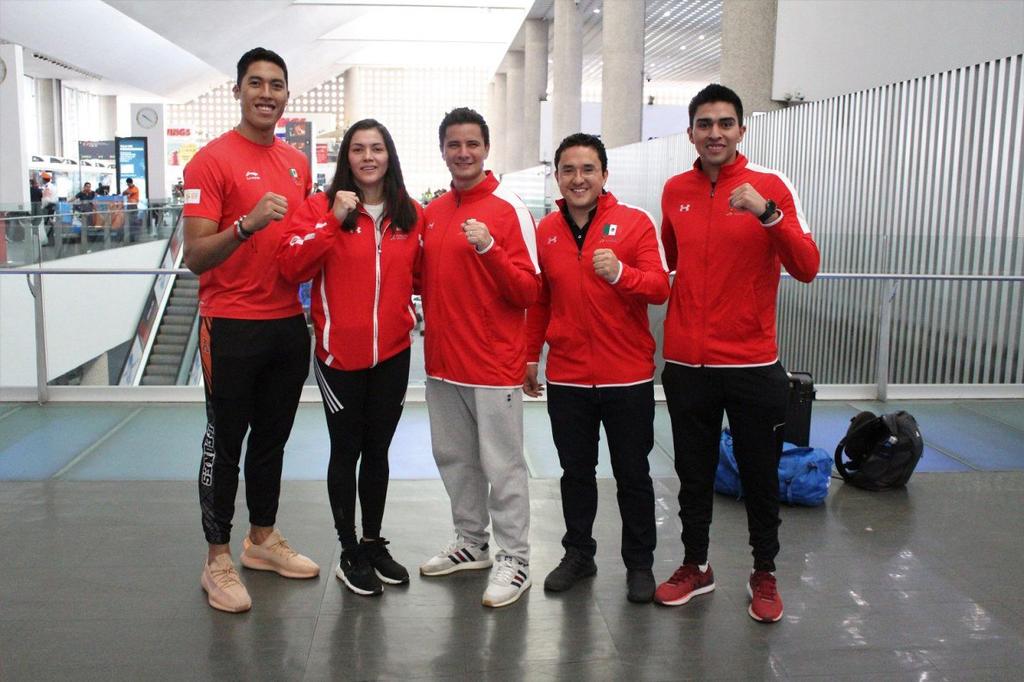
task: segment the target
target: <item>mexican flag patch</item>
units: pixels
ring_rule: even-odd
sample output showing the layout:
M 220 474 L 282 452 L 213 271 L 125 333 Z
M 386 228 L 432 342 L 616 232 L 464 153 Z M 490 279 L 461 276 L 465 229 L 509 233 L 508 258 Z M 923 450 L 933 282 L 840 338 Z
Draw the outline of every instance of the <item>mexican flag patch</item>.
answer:
M 606 236 L 615 236 L 617 231 L 617 224 L 605 224 L 603 228 L 603 234 Z

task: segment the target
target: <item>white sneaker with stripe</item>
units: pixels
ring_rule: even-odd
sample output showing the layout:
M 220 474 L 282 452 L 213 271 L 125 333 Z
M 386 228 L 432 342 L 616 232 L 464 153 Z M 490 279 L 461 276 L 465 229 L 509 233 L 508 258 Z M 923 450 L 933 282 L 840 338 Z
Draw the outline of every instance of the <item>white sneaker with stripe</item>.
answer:
M 493 562 L 490 557 L 488 544 L 478 545 L 457 537 L 455 541 L 443 549 L 440 553 L 432 557 L 419 567 L 422 576 L 441 576 L 464 570 L 486 569 L 492 566 Z
M 489 584 L 482 598 L 482 605 L 495 608 L 509 605 L 517 601 L 520 597 L 532 584 L 527 565 L 512 557 L 505 555 L 500 555 L 495 564 L 495 568 L 492 572 Z

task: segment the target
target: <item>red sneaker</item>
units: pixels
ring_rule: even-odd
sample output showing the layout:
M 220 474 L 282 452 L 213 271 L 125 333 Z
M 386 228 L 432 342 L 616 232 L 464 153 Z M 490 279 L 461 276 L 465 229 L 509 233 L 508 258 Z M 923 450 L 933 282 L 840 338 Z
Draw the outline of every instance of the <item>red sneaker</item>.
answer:
M 660 604 L 668 606 L 677 606 L 687 603 L 692 597 L 713 591 L 715 587 L 713 571 L 709 565 L 706 571 L 701 572 L 697 564 L 682 564 L 667 581 L 658 586 L 654 596 L 654 601 Z
M 771 623 L 779 621 L 783 614 L 783 603 L 776 586 L 776 578 L 770 571 L 755 571 L 751 576 L 747 586 L 751 601 L 748 611 L 749 615 L 755 620 L 766 623 Z

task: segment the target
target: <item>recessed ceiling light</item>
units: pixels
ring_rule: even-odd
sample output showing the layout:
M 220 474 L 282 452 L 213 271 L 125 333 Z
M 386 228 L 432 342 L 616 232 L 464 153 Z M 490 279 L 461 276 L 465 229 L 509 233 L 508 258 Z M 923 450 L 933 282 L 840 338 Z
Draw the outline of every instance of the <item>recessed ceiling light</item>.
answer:
M 593 13 L 598 14 L 602 13 L 600 8 L 595 8 L 593 11 Z
M 700 36 L 699 34 L 699 40 L 703 40 L 705 39 L 705 35 L 701 34 Z
M 686 50 L 686 46 L 685 45 L 681 45 L 683 46 L 680 46 L 680 50 Z
M 669 17 L 671 16 L 671 12 L 667 11 L 663 14 L 663 17 Z

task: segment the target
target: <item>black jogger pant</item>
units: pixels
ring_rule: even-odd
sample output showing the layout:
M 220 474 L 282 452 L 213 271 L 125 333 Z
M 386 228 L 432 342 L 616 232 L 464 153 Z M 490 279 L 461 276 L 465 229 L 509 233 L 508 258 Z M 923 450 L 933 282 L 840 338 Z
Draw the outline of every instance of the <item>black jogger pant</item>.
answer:
M 200 350 L 204 376 L 208 424 L 202 446 L 203 453 L 199 477 L 199 491 L 203 529 L 208 543 L 227 544 L 230 538 L 243 441 L 249 432 L 245 458 L 246 496 L 250 525 L 272 527 L 276 523 L 284 447 L 292 427 L 304 380 L 309 373 L 310 339 L 304 316 L 268 320 L 251 320 L 202 317 L 200 328 Z
M 707 560 L 713 501 L 713 487 L 718 461 L 723 412 L 728 416 L 747 511 L 749 539 L 756 569 L 774 571 L 774 559 L 779 551 L 778 530 L 779 525 L 778 466 L 782 448 L 789 383 L 783 366 L 777 362 L 770 366 L 726 368 L 691 367 L 667 362 L 662 376 L 672 427 L 675 455 L 675 467 L 680 483 L 679 500 L 685 563 L 704 564 Z
M 389 481 L 388 451 L 403 409 L 409 374 L 410 352 L 409 348 L 371 368 L 353 371 L 343 371 L 330 368 L 317 358 L 316 363 L 317 380 L 321 390 L 330 438 L 331 450 L 327 478 L 329 498 L 339 541 L 344 549 L 358 544 L 355 532 L 356 467 L 359 462 L 358 493 L 362 519 L 363 538 L 377 538 L 380 534 Z
M 592 532 L 597 510 L 598 494 L 596 480 L 600 427 L 603 423 L 607 435 L 613 473 L 617 484 L 617 500 L 622 521 L 621 556 L 627 568 L 651 568 L 656 541 L 653 486 L 649 473 L 648 457 L 654 445 L 653 426 L 654 400 L 653 381 L 631 386 L 599 388 L 587 388 L 548 384 L 548 408 L 554 441 L 563 473 L 561 479 L 561 497 L 566 530 L 562 543 L 566 549 L 573 547 L 593 558 L 597 547 Z

